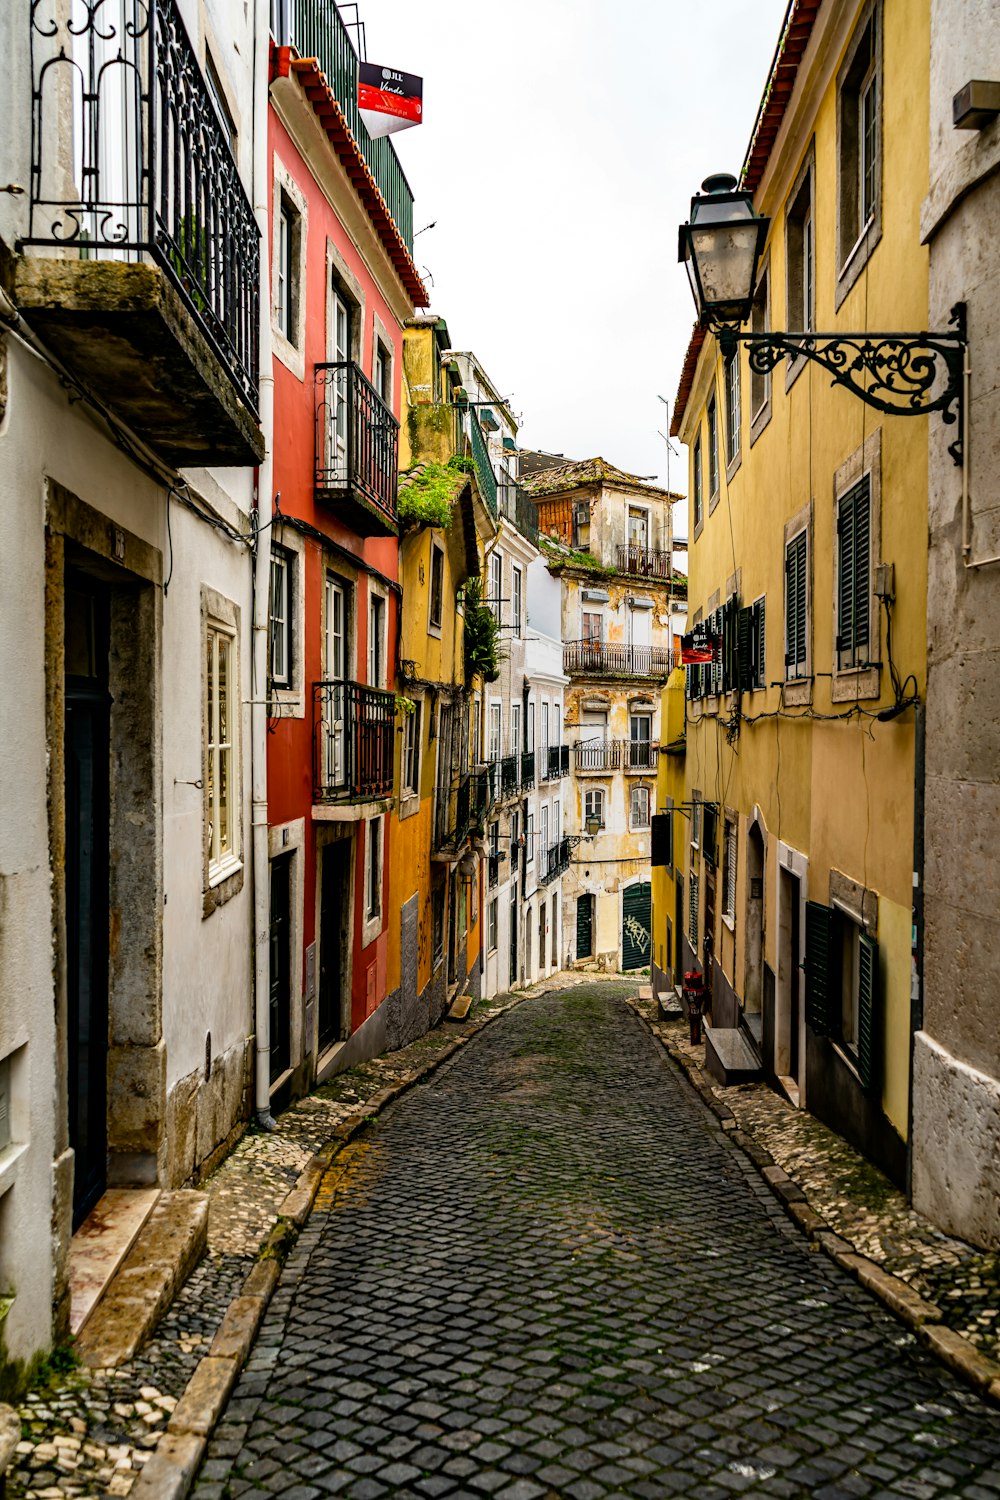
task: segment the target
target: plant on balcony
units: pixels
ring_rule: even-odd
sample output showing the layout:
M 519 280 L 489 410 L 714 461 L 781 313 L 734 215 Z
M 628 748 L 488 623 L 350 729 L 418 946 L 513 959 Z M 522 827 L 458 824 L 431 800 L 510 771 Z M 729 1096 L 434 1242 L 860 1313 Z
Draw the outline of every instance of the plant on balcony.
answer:
M 445 465 L 430 461 L 400 491 L 398 505 L 399 518 L 403 524 L 412 527 L 430 525 L 447 529 L 451 523 L 458 476 L 475 471 L 473 460 L 454 455 Z
M 395 706 L 397 713 L 401 713 L 405 716 L 412 716 L 416 710 L 416 705 L 415 700 L 398 693 L 395 696 Z
M 501 658 L 500 628 L 495 613 L 482 599 L 482 581 L 474 577 L 465 585 L 464 618 L 464 640 L 466 675 L 469 679 L 480 674 L 485 682 L 490 683 L 498 680 Z

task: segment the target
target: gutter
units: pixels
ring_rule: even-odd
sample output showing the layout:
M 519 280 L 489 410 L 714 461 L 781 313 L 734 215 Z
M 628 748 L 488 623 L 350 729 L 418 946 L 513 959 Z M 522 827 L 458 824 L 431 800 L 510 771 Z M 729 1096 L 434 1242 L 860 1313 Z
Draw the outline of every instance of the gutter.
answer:
M 255 1112 L 258 1125 L 269 1131 L 276 1127 L 270 1112 L 270 1036 L 269 871 L 267 777 L 267 735 L 268 607 L 270 578 L 273 471 L 274 391 L 270 331 L 268 117 L 270 73 L 270 0 L 256 0 L 254 72 L 253 185 L 254 210 L 261 236 L 261 284 L 259 338 L 259 402 L 261 426 L 267 447 L 258 471 L 253 586 L 251 741 L 252 785 L 252 857 L 254 917 L 254 954 Z

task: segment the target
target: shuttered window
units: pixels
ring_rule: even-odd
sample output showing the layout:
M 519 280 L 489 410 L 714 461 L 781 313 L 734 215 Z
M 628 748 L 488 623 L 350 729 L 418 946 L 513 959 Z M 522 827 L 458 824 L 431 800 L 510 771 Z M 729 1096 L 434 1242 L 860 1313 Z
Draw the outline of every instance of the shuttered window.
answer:
M 878 944 L 846 914 L 818 903 L 806 902 L 806 1023 L 816 1036 L 828 1036 L 841 1043 L 854 1058 L 862 1087 L 867 1091 L 878 1086 L 877 1056 Z
M 747 691 L 766 686 L 766 651 L 765 601 L 763 597 L 750 605 L 739 610 L 737 625 L 737 648 L 740 690 Z
M 737 844 L 737 825 L 735 819 L 727 818 L 725 824 L 723 886 L 724 916 L 735 922 L 736 908 Z
M 785 655 L 786 679 L 805 678 L 808 674 L 807 631 L 807 530 L 802 530 L 786 546 L 785 567 Z
M 693 949 L 697 950 L 699 893 L 699 883 L 697 874 L 692 872 L 689 877 L 688 939 Z
M 832 1030 L 831 999 L 831 970 L 834 956 L 832 952 L 832 909 L 819 903 L 806 902 L 806 952 L 805 956 L 806 996 L 805 1015 L 807 1026 L 818 1036 L 828 1036 Z
M 868 664 L 869 654 L 870 594 L 870 489 L 868 476 L 840 499 L 838 511 L 837 649 L 839 669 L 846 669 Z
M 701 843 L 703 853 L 707 863 L 716 869 L 717 824 L 718 818 L 718 809 L 715 803 L 704 802 L 703 806 L 703 831 Z

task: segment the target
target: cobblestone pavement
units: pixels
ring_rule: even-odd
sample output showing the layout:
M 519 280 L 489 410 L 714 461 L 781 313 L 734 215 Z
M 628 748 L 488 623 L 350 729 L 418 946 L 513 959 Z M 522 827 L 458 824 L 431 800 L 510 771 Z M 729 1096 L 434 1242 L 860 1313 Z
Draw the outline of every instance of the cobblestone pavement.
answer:
M 260 1245 L 276 1221 L 279 1206 L 314 1153 L 330 1139 L 333 1129 L 376 1092 L 437 1055 L 454 1041 L 457 1028 L 444 1024 L 406 1048 L 372 1060 L 339 1075 L 279 1116 L 275 1133 L 249 1132 L 203 1188 L 210 1197 L 208 1252 L 175 1301 L 152 1340 L 132 1362 L 115 1371 L 76 1370 L 29 1394 L 19 1408 L 23 1437 L 16 1464 L 8 1476 L 8 1497 L 16 1500 L 64 1500 L 68 1496 L 128 1495 L 139 1469 L 150 1456 L 190 1376 L 209 1347 L 231 1299 L 238 1295 Z M 474 1020 L 519 1004 L 525 996 L 506 994 L 474 1005 Z M 538 989 L 578 982 L 573 976 L 555 976 Z
M 737 1493 L 833 1500 L 860 1497 L 1000 1496 L 1000 1416 L 949 1376 L 873 1299 L 802 1238 L 754 1170 L 628 1011 L 620 987 L 594 984 L 535 1001 L 507 1015 L 432 1079 L 397 1103 L 334 1162 L 273 1300 L 256 1347 L 211 1444 L 195 1500 L 282 1495 L 285 1500 L 395 1496 L 599 1500 L 609 1496 L 716 1500 Z
M 877 1262 L 941 1308 L 942 1320 L 992 1357 L 1000 1359 L 1000 1255 L 981 1251 L 943 1233 L 908 1205 L 905 1196 L 873 1165 L 807 1111 L 795 1109 L 764 1083 L 721 1087 L 706 1072 L 705 1079 L 736 1116 L 741 1129 L 756 1140 L 803 1190 L 810 1204 L 839 1235 L 852 1242 L 858 1252 Z M 650 1021 L 654 1033 L 692 1062 L 703 1063 L 704 1047 L 691 1047 L 685 1021 L 660 1022 L 654 1001 L 637 1001 L 634 1006 Z

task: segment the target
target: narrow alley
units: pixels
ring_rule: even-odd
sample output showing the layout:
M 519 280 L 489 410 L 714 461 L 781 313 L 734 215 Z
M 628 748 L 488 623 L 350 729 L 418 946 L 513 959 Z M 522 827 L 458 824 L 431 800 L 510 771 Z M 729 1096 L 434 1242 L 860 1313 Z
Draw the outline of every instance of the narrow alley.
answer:
M 764 1184 L 624 1003 L 625 985 L 596 983 L 530 1000 L 505 1015 L 421 1086 L 393 1106 L 334 1161 L 265 1319 L 256 1346 L 212 1441 L 194 1493 L 201 1500 L 280 1494 L 287 1500 L 344 1497 L 496 1495 L 501 1500 L 683 1495 L 708 1500 L 738 1492 L 825 1500 L 860 1495 L 967 1496 L 974 1500 L 1000 1494 L 1000 1418 L 953 1378 L 872 1298 L 804 1240 Z

